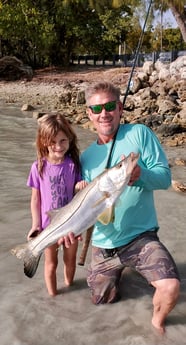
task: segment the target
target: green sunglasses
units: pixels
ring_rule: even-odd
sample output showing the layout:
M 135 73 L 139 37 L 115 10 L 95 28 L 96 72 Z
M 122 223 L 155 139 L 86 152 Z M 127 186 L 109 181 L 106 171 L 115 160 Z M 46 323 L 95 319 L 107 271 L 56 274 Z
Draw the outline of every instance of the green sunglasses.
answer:
M 117 101 L 115 100 L 116 101 L 111 101 L 104 104 L 92 105 L 88 107 L 91 109 L 91 110 L 93 114 L 100 114 L 102 112 L 103 108 L 108 112 L 114 111 L 116 109 Z

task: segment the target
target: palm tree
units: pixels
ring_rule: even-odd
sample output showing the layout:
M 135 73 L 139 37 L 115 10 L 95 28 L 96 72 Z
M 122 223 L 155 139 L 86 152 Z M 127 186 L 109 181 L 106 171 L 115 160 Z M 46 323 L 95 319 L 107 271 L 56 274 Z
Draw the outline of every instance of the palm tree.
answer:
M 155 3 L 155 9 L 160 9 L 160 11 L 162 7 L 164 11 L 165 10 L 170 9 L 177 23 L 182 35 L 184 42 L 186 42 L 186 0 L 155 0 L 154 5 Z

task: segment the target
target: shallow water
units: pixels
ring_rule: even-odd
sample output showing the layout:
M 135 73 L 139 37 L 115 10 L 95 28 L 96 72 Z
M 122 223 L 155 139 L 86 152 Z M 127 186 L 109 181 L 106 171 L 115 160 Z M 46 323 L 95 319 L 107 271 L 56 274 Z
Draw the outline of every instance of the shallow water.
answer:
M 21 112 L 16 106 L 0 105 L 0 237 L 0 299 L 0 345 L 47 345 L 60 343 L 66 345 L 98 345 L 154 345 L 159 344 L 163 345 L 186 344 L 186 235 L 185 226 L 186 222 L 185 201 L 185 195 L 174 192 L 171 188 L 167 191 L 157 191 L 155 195 L 160 226 L 160 237 L 171 252 L 177 262 L 182 280 L 181 285 L 181 295 L 178 303 L 168 318 L 166 335 L 162 337 L 154 333 L 151 325 L 153 289 L 137 274 L 128 270 L 124 271 L 121 285 L 122 297 L 121 301 L 112 305 L 95 306 L 91 304 L 89 291 L 86 282 L 86 271 L 90 258 L 89 251 L 85 267 L 77 266 L 77 270 L 74 285 L 70 288 L 65 288 L 63 283 L 62 260 L 59 265 L 58 273 L 60 293 L 56 298 L 48 297 L 45 287 L 43 276 L 43 260 L 42 258 L 36 275 L 31 279 L 24 276 L 22 263 L 10 254 L 9 250 L 16 244 L 26 242 L 26 235 L 31 226 L 30 209 L 30 189 L 26 187 L 26 182 L 31 163 L 35 158 L 34 140 L 35 136 L 36 122 L 30 114 Z M 76 127 L 82 150 L 92 141 L 95 135 L 81 128 Z M 174 178 L 185 179 L 185 168 L 179 167 L 173 169 Z M 184 151 L 180 148 L 167 150 L 170 158 L 183 155 Z

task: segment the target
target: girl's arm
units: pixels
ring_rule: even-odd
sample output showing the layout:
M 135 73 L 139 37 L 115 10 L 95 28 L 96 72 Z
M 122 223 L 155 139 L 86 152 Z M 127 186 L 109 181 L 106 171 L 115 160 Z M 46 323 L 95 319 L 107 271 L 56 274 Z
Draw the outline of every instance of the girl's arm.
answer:
M 41 203 L 40 192 L 38 189 L 34 188 L 32 188 L 31 201 L 31 208 L 32 222 L 32 226 L 27 236 L 27 240 L 30 240 L 31 238 L 36 236 L 41 229 Z

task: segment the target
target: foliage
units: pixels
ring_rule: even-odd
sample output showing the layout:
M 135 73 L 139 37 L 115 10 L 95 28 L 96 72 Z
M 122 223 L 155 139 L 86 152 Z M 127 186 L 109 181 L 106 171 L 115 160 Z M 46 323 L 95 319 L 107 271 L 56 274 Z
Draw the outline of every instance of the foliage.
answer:
M 184 45 L 180 32 L 181 31 L 177 28 L 173 28 L 171 29 L 169 28 L 162 31 L 164 32 L 161 32 L 161 27 L 159 24 L 155 29 L 151 35 L 151 46 L 153 51 L 162 51 L 160 50 L 166 51 L 181 50 L 186 48 L 186 45 Z M 162 39 L 162 43 L 161 41 Z
M 1 7 L 0 16 L 0 34 L 3 46 L 4 42 L 4 55 L 15 55 L 30 63 L 32 63 L 36 58 L 37 54 L 40 58 L 39 60 L 43 60 L 42 56 L 47 56 L 48 46 L 52 39 L 52 35 L 53 25 L 48 22 L 47 13 L 43 12 L 39 9 L 35 7 L 33 7 L 32 2 L 24 0 L 26 1 L 8 1 Z M 44 62 L 40 61 L 41 65 Z
M 145 18 L 147 9 L 147 2 L 138 0 L 105 0 L 101 1 L 97 0 L 0 0 L 0 56 L 9 55 L 14 55 L 34 67 L 53 65 L 59 65 L 64 66 L 68 64 L 72 55 L 77 54 L 95 54 L 105 56 L 115 53 L 118 53 L 119 45 L 125 43 L 126 53 L 134 53 L 138 43 L 142 28 L 142 21 Z M 153 31 L 152 25 L 153 11 L 151 11 L 143 41 L 142 51 L 148 52 L 160 48 L 160 28 L 158 27 Z M 163 31 L 163 48 L 166 50 L 178 48 L 183 43 L 180 39 L 179 30 L 174 31 L 172 29 Z M 177 3 L 176 0 L 164 0 L 164 4 Z M 155 0 L 155 6 L 158 7 L 162 1 Z M 183 4 L 184 0 L 179 0 L 178 5 Z M 181 11 L 184 7 L 179 7 Z M 140 11 L 136 11 L 140 7 Z

